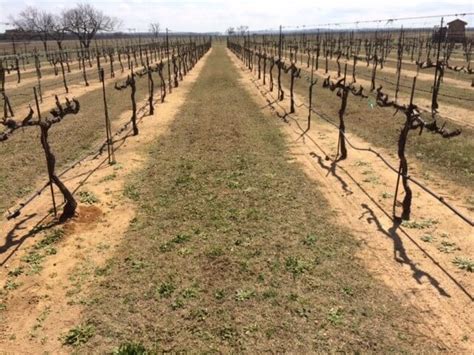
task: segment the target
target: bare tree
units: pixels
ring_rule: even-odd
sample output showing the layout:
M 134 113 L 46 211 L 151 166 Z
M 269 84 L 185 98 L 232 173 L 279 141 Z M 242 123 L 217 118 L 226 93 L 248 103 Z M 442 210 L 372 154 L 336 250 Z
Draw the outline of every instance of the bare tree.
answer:
M 53 26 L 52 31 L 50 35 L 53 40 L 57 42 L 58 49 L 62 50 L 62 43 L 66 35 L 67 30 L 65 22 L 63 17 L 55 15 L 53 18 Z
M 150 23 L 149 30 L 153 35 L 154 39 L 157 40 L 159 35 L 160 31 L 161 28 L 159 23 L 157 22 L 153 23 Z
M 54 30 L 54 16 L 50 13 L 43 11 L 41 11 L 33 7 L 29 6 L 19 14 L 17 18 L 12 18 L 13 23 L 15 27 L 19 30 L 27 33 L 31 33 L 32 36 L 38 36 L 43 43 L 44 49 L 47 52 L 47 40 L 50 38 L 51 34 Z
M 232 36 L 230 35 L 234 35 L 236 32 L 234 27 L 229 27 L 226 31 L 227 35 Z
M 243 25 L 236 27 L 236 32 L 242 36 L 244 36 L 248 30 L 250 28 L 247 26 Z
M 79 39 L 80 43 L 83 48 L 89 48 L 91 41 L 99 31 L 112 31 L 119 25 L 119 21 L 115 18 L 106 15 L 101 11 L 88 4 L 78 4 L 77 6 L 62 13 L 64 21 L 65 29 L 69 32 L 73 34 Z

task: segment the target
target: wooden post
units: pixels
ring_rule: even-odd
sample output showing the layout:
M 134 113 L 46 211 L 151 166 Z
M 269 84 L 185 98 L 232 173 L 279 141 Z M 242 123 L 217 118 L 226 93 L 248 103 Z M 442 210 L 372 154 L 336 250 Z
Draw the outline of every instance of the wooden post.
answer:
M 172 86 L 171 71 L 170 54 L 169 43 L 169 39 L 168 28 L 166 28 L 166 44 L 167 60 L 168 76 L 169 92 L 171 95 L 172 91 Z
M 440 31 L 438 40 L 438 44 L 436 58 L 434 78 L 433 88 L 432 93 L 432 98 L 431 109 L 433 116 L 436 111 L 437 111 L 438 107 L 438 103 L 437 100 L 440 84 L 440 78 L 442 77 L 440 73 L 442 64 L 439 62 L 441 47 L 441 36 L 443 25 L 443 18 L 441 18 Z
M 154 114 L 153 95 L 154 97 L 154 83 L 152 75 L 152 71 L 149 65 L 148 57 L 147 59 L 146 57 L 147 67 L 148 81 L 149 97 L 148 102 L 149 100 L 149 114 L 152 115 Z
M 114 149 L 113 144 L 112 137 L 111 124 L 108 113 L 108 109 L 106 97 L 105 80 L 104 69 L 100 68 L 99 74 L 100 78 L 100 80 L 102 83 L 102 89 L 104 106 L 105 122 L 107 140 L 108 156 L 109 164 L 113 164 L 116 162 L 115 159 Z
M 345 126 L 344 117 L 347 105 L 349 90 L 347 86 L 346 86 L 347 64 L 345 64 L 344 78 L 341 99 L 341 106 L 339 112 L 339 132 L 338 145 L 337 160 L 343 160 L 347 158 L 347 151 L 345 141 Z M 340 156 L 339 154 L 340 151 Z
M 279 37 L 278 56 L 278 64 L 277 62 L 278 70 L 278 76 L 277 80 L 278 84 L 278 98 L 281 102 L 284 98 L 284 92 L 281 85 L 281 79 L 282 59 L 282 27 L 280 24 Z
M 137 118 L 136 111 L 137 111 L 135 93 L 136 95 L 136 88 L 135 75 L 133 71 L 133 66 L 132 64 L 130 81 L 131 91 L 132 111 L 132 117 L 131 119 L 133 127 L 133 131 L 134 135 L 138 135 L 139 131 L 137 126 L 136 119 Z
M 65 71 L 64 66 L 62 53 L 60 53 L 60 64 L 62 73 L 62 77 L 64 86 L 66 93 L 70 93 L 69 92 L 66 79 Z
M 311 127 L 312 109 L 313 89 L 317 82 L 317 78 L 315 81 L 314 78 L 314 56 L 311 62 L 311 76 L 309 90 L 309 96 L 308 115 L 307 127 L 306 132 L 308 132 L 309 131 Z
M 89 86 L 89 84 L 87 80 L 86 70 L 85 61 L 85 54 L 83 49 L 82 48 L 81 53 L 82 69 L 83 73 L 83 77 L 85 82 L 85 86 Z
M 398 47 L 397 58 L 397 78 L 395 94 L 395 102 L 397 102 L 399 90 L 400 80 L 402 67 L 403 55 L 403 26 L 400 32 Z

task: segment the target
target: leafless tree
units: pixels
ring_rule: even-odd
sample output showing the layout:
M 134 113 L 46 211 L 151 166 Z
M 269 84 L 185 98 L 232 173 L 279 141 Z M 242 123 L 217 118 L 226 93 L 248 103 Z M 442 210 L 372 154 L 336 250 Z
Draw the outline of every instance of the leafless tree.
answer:
M 91 41 L 99 31 L 111 31 L 118 27 L 119 22 L 116 18 L 105 15 L 103 12 L 95 8 L 89 4 L 79 4 L 73 8 L 65 11 L 62 15 L 64 20 L 65 28 L 67 31 L 73 34 L 79 39 L 80 43 L 83 48 L 89 48 Z
M 230 36 L 235 34 L 236 32 L 234 27 L 229 27 L 226 31 L 226 33 Z
M 57 42 L 58 49 L 62 50 L 62 43 L 66 35 L 67 31 L 66 25 L 63 17 L 55 15 L 53 19 L 53 26 L 52 31 L 50 35 L 53 40 Z
M 43 11 L 41 11 L 33 7 L 29 6 L 19 14 L 17 18 L 12 18 L 13 24 L 17 29 L 26 33 L 29 33 L 33 36 L 39 37 L 43 44 L 45 52 L 47 50 L 47 41 L 51 36 L 54 31 L 54 25 L 55 23 L 54 16 L 50 13 Z
M 157 22 L 153 23 L 150 23 L 149 30 L 153 35 L 154 39 L 157 40 L 159 35 L 160 31 L 161 28 L 159 23 Z
M 243 25 L 236 27 L 236 32 L 242 36 L 244 36 L 248 30 L 250 28 L 247 26 Z

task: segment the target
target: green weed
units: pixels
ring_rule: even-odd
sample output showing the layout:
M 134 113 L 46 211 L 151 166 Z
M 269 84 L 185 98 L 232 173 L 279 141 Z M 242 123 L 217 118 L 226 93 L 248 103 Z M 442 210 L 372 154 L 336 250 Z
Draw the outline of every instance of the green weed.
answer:
M 435 239 L 433 235 L 429 234 L 424 234 L 426 235 L 423 235 L 420 239 L 425 242 L 430 243 L 432 243 Z
M 138 201 L 140 198 L 140 194 L 138 189 L 137 186 L 131 183 L 128 183 L 125 187 L 123 193 L 123 195 L 133 201 Z
M 255 296 L 255 291 L 253 290 L 248 289 L 244 290 L 245 289 L 239 289 L 238 291 L 237 289 L 235 296 L 235 300 L 240 302 L 248 300 L 254 296 Z
M 443 240 L 442 242 L 441 240 L 441 245 L 438 246 L 438 250 L 444 253 L 452 253 L 461 249 L 453 242 Z
M 402 222 L 402 226 L 407 228 L 414 229 L 425 229 L 433 226 L 439 223 L 437 220 L 432 219 L 428 218 L 430 219 L 415 221 L 404 221 Z
M 314 246 L 316 243 L 317 239 L 316 235 L 312 234 L 308 234 L 304 240 L 303 239 L 303 244 L 307 246 Z
M 468 271 L 469 272 L 474 272 L 474 260 L 471 259 L 466 257 L 457 257 L 452 261 L 459 269 Z
M 98 197 L 92 192 L 88 191 L 80 191 L 78 192 L 79 200 L 80 202 L 85 204 L 92 205 L 98 203 L 99 201 Z
M 104 177 L 99 181 L 100 183 L 105 182 L 111 181 L 115 179 L 117 176 L 117 175 L 114 171 L 114 173 L 108 175 Z
M 61 340 L 63 345 L 76 346 L 86 343 L 95 333 L 95 329 L 92 325 L 87 324 L 83 325 L 79 325 L 69 330 L 67 334 L 63 336 Z
M 53 229 L 51 232 L 47 233 L 43 239 L 35 244 L 34 247 L 36 249 L 41 249 L 49 246 L 56 243 L 63 238 L 64 234 L 64 230 L 60 229 Z
M 44 256 L 35 251 L 31 251 L 20 259 L 24 262 L 27 263 L 30 268 L 28 274 L 38 274 L 42 269 L 43 268 L 42 263 L 44 259 Z
M 4 289 L 9 291 L 17 289 L 20 285 L 20 284 L 12 280 L 8 280 L 4 286 Z
M 298 276 L 304 273 L 309 270 L 309 267 L 307 263 L 303 260 L 301 260 L 297 257 L 296 257 L 291 256 L 286 258 L 285 263 L 285 267 L 287 271 L 292 273 L 294 277 Z
M 148 351 L 145 347 L 145 346 L 140 343 L 123 343 L 125 344 L 121 344 L 118 348 L 113 351 L 113 355 L 151 355 L 152 353 Z
M 343 319 L 343 312 L 342 308 L 338 307 L 334 307 L 336 308 L 331 308 L 328 313 L 327 319 L 334 325 L 337 325 L 342 323 Z
M 172 295 L 176 288 L 176 287 L 170 280 L 169 282 L 165 282 L 160 285 L 157 290 L 158 294 L 159 294 L 160 298 L 168 298 Z
M 23 274 L 24 271 L 22 266 L 20 266 L 14 269 L 9 271 L 8 274 L 9 276 L 16 277 L 22 274 Z

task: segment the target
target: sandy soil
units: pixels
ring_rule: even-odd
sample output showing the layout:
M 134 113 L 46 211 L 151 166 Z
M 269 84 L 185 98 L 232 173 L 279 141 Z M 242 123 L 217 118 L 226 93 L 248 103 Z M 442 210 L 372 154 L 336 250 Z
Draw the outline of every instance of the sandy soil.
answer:
M 412 221 L 435 221 L 423 229 L 410 228 L 398 225 L 392 218 L 391 207 L 397 175 L 391 171 L 374 155 L 349 149 L 347 160 L 332 164 L 337 145 L 337 130 L 314 116 L 310 135 L 301 136 L 302 130 L 306 128 L 306 111 L 301 109 L 287 121 L 280 120 L 280 125 L 289 142 L 291 152 L 298 166 L 302 168 L 310 178 L 317 182 L 336 214 L 337 222 L 346 227 L 360 242 L 361 246 L 356 255 L 372 274 L 391 288 L 401 303 L 407 306 L 419 315 L 419 322 L 413 326 L 440 345 L 440 351 L 446 350 L 465 354 L 474 352 L 474 340 L 472 336 L 474 289 L 473 274 L 459 269 L 451 262 L 455 256 L 474 256 L 473 228 L 458 218 L 444 206 L 412 184 L 413 193 Z M 244 67 L 233 54 L 228 52 L 235 64 L 242 69 L 242 82 L 265 109 L 281 116 L 289 106 L 288 100 L 277 104 L 269 104 L 275 101 Z M 432 176 L 426 183 L 472 218 L 472 213 L 463 207 L 462 197 L 472 192 L 445 182 L 439 176 Z M 378 149 L 394 166 L 398 166 L 394 153 Z M 369 147 L 368 143 L 348 133 L 349 138 L 356 146 Z M 451 254 L 439 251 L 444 243 L 453 243 L 455 249 Z M 410 173 L 418 179 L 422 171 L 410 162 Z M 426 242 L 421 239 L 431 235 L 431 240 Z M 397 202 L 404 197 L 402 193 Z
M 123 197 L 124 185 L 128 175 L 133 174 L 147 162 L 146 146 L 160 136 L 165 134 L 179 109 L 183 104 L 187 93 L 199 75 L 208 53 L 185 78 L 166 100 L 165 104 L 156 104 L 154 116 L 144 116 L 139 127 L 140 133 L 137 137 L 127 136 L 128 130 L 116 139 L 116 165 L 109 165 L 105 156 L 88 160 L 68 173 L 64 179 L 68 187 L 77 190 L 89 191 L 99 198 L 99 202 L 91 206 L 81 204 L 76 217 L 64 225 L 65 235 L 56 247 L 58 253 L 45 257 L 42 271 L 36 275 L 20 275 L 15 280 L 19 285 L 17 289 L 9 291 L 4 302 L 6 309 L 0 312 L 1 321 L 0 332 L 0 349 L 7 353 L 35 354 L 40 351 L 57 354 L 70 352 L 70 349 L 62 346 L 59 337 L 78 324 L 84 302 L 92 301 L 86 297 L 93 281 L 94 271 L 98 267 L 104 266 L 108 258 L 113 254 L 115 247 L 121 243 L 135 213 L 135 206 Z M 35 226 L 53 223 L 52 217 L 46 212 L 51 206 L 49 193 L 44 193 L 24 209 L 22 215 L 13 221 L 0 221 L 0 251 L 0 280 L 6 280 L 10 271 L 25 263 L 20 260 L 31 250 L 34 243 L 42 238 L 43 233 L 30 233 Z M 118 121 L 123 124 L 130 118 L 130 112 L 124 112 Z M 60 201 L 60 196 L 56 193 L 56 199 Z

